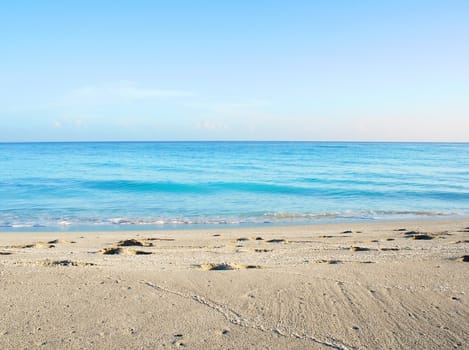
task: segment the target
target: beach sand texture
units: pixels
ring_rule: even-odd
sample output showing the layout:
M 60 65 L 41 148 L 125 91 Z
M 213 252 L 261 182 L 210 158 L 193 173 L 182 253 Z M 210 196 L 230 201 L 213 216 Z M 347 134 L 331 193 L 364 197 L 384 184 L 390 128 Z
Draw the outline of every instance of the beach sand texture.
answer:
M 0 233 L 0 349 L 177 349 L 469 349 L 469 220 L 440 220 L 435 221 L 337 224 L 326 225 L 169 231 L 50 233 Z

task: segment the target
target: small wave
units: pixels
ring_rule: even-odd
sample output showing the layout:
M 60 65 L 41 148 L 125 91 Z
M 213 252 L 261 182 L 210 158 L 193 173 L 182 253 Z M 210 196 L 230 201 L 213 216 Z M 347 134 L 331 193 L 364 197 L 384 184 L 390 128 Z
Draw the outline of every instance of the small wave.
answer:
M 340 215 L 337 213 L 267 213 L 263 216 L 268 218 L 283 219 L 292 219 L 317 218 L 332 218 L 337 217 Z
M 62 220 L 57 223 L 60 226 L 68 226 L 72 225 L 72 222 L 66 220 Z
M 198 217 L 190 218 L 128 218 L 124 217 L 104 218 L 87 218 L 47 219 L 43 218 L 39 221 L 34 223 L 30 221 L 0 222 L 0 226 L 5 230 L 12 229 L 37 228 L 76 228 L 87 228 L 98 227 L 102 228 L 107 227 L 122 227 L 131 225 L 142 229 L 153 226 L 158 227 L 168 226 L 171 227 L 180 227 L 208 225 L 248 225 L 294 223 L 302 224 L 307 223 L 317 223 L 338 222 L 346 220 L 381 220 L 405 218 L 432 217 L 469 216 L 469 212 L 417 211 L 389 210 L 365 210 L 361 211 L 328 212 L 322 213 L 298 213 L 290 212 L 266 213 L 259 215 L 236 217 L 220 217 L 212 218 L 208 217 L 202 218 Z
M 294 219 L 321 219 L 325 218 L 350 219 L 378 219 L 382 217 L 406 217 L 410 216 L 421 217 L 455 216 L 469 215 L 469 213 L 465 212 L 458 212 L 428 211 L 411 211 L 389 210 L 364 210 L 362 211 L 349 211 L 339 212 L 317 213 L 267 213 L 263 216 L 275 220 Z
M 30 228 L 36 226 L 33 224 L 11 224 L 11 226 L 9 227 L 16 228 Z

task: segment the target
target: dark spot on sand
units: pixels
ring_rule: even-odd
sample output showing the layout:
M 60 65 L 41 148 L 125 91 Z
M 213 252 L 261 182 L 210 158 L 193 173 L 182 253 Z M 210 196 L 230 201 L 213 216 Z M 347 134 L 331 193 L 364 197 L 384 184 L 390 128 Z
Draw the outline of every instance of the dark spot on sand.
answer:
M 101 251 L 102 254 L 109 255 L 113 255 L 122 254 L 122 249 L 120 248 L 108 247 L 110 248 L 105 248 L 102 250 Z
M 408 231 L 403 234 L 411 236 L 419 234 L 421 232 L 413 231 Z
M 352 246 L 351 245 L 350 250 L 355 252 L 358 251 L 369 251 L 370 249 L 366 247 Z
M 126 240 L 122 240 L 117 243 L 117 246 L 121 247 L 122 246 L 153 246 L 153 244 L 148 242 L 138 240 L 134 239 L 128 239 Z
M 283 239 L 271 239 L 266 241 L 268 243 L 284 243 L 287 241 Z
M 334 264 L 338 264 L 343 262 L 339 260 L 329 259 L 321 259 L 323 260 L 319 260 L 315 262 L 317 263 Z
M 68 260 L 44 260 L 46 261 L 41 261 L 36 263 L 46 266 L 93 266 L 96 264 L 90 263 L 79 262 Z
M 350 230 L 346 230 L 346 231 L 341 232 L 344 234 L 349 234 L 354 233 Z
M 408 230 L 405 228 L 400 228 L 393 231 L 399 232 L 403 232 Z
M 426 234 L 417 234 L 412 237 L 415 240 L 429 240 L 433 239 L 433 237 Z
M 462 262 L 469 262 L 469 255 L 465 255 L 463 256 L 458 259 L 457 260 L 457 261 Z
M 251 269 L 258 269 L 262 267 L 255 265 L 245 265 L 233 263 L 208 263 L 210 264 L 206 264 L 198 265 L 198 266 L 201 270 L 208 271 L 225 271 L 232 270 Z
M 136 250 L 126 249 L 118 247 L 109 247 L 101 250 L 100 252 L 105 255 L 148 255 L 153 253 L 151 252 Z
M 175 239 L 168 238 L 164 238 L 151 237 L 149 238 L 144 239 L 147 241 L 175 241 Z
M 249 269 L 256 269 L 260 267 L 256 265 L 255 265 L 245 265 L 244 268 Z

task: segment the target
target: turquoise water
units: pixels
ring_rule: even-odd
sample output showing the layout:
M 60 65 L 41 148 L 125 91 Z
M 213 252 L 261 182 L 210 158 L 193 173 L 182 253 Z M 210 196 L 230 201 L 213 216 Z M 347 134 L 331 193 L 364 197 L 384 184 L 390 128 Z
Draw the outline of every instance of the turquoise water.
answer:
M 327 142 L 157 142 L 123 143 L 22 143 L 0 144 L 0 229 L 6 231 L 33 229 L 123 229 L 188 227 L 207 225 L 256 225 L 392 219 L 443 216 L 469 216 L 469 144 L 433 143 L 349 143 Z

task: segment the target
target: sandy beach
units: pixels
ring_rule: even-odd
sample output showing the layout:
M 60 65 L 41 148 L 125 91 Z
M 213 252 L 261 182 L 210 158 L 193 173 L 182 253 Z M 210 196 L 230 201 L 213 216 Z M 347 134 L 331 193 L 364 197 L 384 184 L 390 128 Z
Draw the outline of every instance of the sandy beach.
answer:
M 469 348 L 469 220 L 436 220 L 430 221 L 336 224 L 327 225 L 169 231 L 29 233 L 0 233 L 0 349 L 151 349 L 156 348 L 221 349 L 436 349 Z

